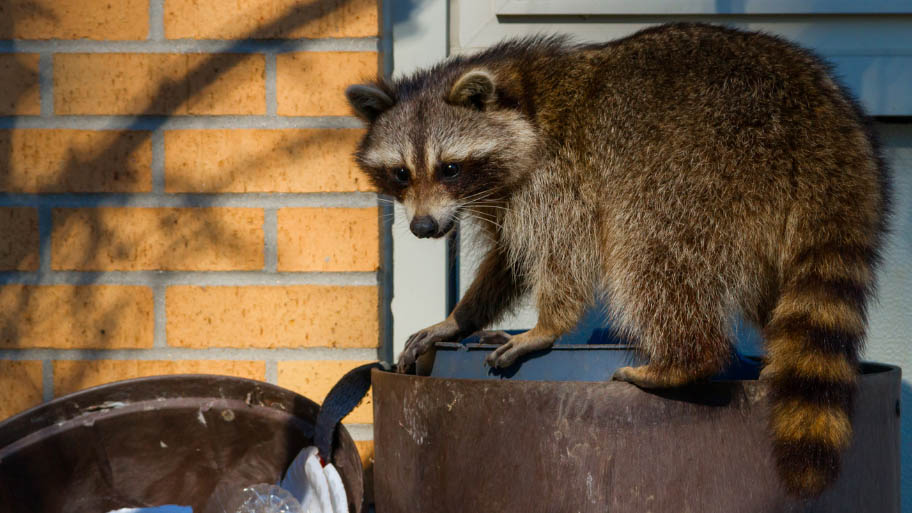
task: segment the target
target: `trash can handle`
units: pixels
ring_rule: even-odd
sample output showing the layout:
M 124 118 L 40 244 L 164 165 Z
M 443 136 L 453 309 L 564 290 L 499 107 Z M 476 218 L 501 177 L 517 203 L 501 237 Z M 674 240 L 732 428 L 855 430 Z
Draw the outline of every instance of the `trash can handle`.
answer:
M 332 463 L 332 449 L 336 427 L 342 419 L 352 411 L 366 395 L 371 385 L 371 370 L 376 369 L 391 371 L 391 365 L 386 362 L 375 362 L 357 367 L 349 371 L 337 382 L 326 396 L 318 413 L 315 428 L 314 442 L 324 463 Z

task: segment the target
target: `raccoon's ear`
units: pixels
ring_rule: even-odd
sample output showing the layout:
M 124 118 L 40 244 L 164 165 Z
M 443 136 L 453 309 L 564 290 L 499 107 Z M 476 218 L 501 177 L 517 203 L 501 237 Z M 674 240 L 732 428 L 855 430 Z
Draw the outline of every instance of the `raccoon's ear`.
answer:
M 489 72 L 479 69 L 466 72 L 458 79 L 450 90 L 447 100 L 452 104 L 473 107 L 479 110 L 484 110 L 495 98 L 495 87 L 494 78 Z
M 388 95 L 376 86 L 360 84 L 349 86 L 345 92 L 346 96 L 350 104 L 358 116 L 368 122 L 372 122 L 381 114 L 393 106 L 394 102 Z

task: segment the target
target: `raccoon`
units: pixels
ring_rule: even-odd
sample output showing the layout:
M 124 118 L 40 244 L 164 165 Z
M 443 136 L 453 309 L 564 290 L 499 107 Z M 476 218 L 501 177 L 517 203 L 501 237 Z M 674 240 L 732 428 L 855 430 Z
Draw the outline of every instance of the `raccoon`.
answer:
M 486 360 L 491 367 L 508 367 L 524 354 L 550 347 L 556 338 L 572 329 L 594 298 L 603 298 L 619 334 L 638 343 L 649 364 L 619 369 L 614 377 L 645 388 L 677 387 L 710 377 L 725 367 L 731 355 L 733 320 L 738 313 L 761 329 L 769 355 L 762 376 L 770 387 L 770 427 L 778 470 L 787 491 L 796 496 L 816 496 L 838 476 L 840 453 L 850 444 L 852 403 L 859 355 L 866 331 L 866 305 L 871 298 L 888 209 L 888 176 L 860 107 L 833 79 L 826 64 L 807 51 L 775 36 L 704 24 L 673 24 L 646 29 L 621 40 L 581 45 L 562 37 L 535 37 L 506 41 L 472 56 L 459 56 L 404 78 L 348 87 L 346 94 L 355 112 L 369 124 L 354 157 L 378 189 L 405 204 L 412 232 L 419 237 L 443 237 L 462 216 L 480 222 L 491 241 L 475 280 L 446 320 L 411 335 L 398 363 L 403 372 L 437 341 L 458 339 L 491 325 L 527 290 L 537 302 L 539 316 L 535 328 L 515 336 L 483 331 L 483 341 L 502 343 Z

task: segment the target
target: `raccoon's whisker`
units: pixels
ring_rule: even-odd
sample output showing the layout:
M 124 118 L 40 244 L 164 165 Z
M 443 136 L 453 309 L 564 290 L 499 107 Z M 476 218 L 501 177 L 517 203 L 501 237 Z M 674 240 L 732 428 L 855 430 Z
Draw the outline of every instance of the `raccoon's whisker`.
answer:
M 488 200 L 489 196 L 481 196 L 483 197 L 473 198 L 466 200 L 465 199 L 461 202 L 468 204 L 501 204 L 498 201 L 489 199 Z
M 500 202 L 495 200 L 490 200 L 485 197 L 482 197 L 469 200 L 464 200 L 459 203 L 462 205 L 468 205 L 491 206 L 500 206 L 504 205 Z
M 462 199 L 466 200 L 469 200 L 480 196 L 493 194 L 494 190 L 489 189 L 487 190 L 483 190 L 473 194 L 471 194 Z
M 496 219 L 492 217 L 484 215 L 480 213 L 475 212 L 470 214 L 474 218 L 488 222 L 499 227 L 502 227 L 502 225 L 498 223 Z
M 471 217 L 480 221 L 486 222 L 495 227 L 500 231 L 503 231 L 503 225 L 500 219 L 495 216 L 484 212 L 478 211 L 470 208 L 465 210 Z
M 475 204 L 462 204 L 459 209 L 469 212 L 477 214 L 485 215 L 492 218 L 496 217 L 494 214 L 483 209 L 477 208 Z
M 490 197 L 498 193 L 501 189 L 501 187 L 495 187 L 495 188 L 478 192 L 462 198 L 463 201 L 467 202 L 479 199 Z
M 491 208 L 506 211 L 510 213 L 511 209 L 498 204 L 493 203 L 477 202 L 471 202 L 462 206 L 477 206 L 487 208 Z
M 480 212 L 469 209 L 465 211 L 474 218 L 492 223 L 493 224 L 497 225 L 496 219 L 493 217 Z
M 501 230 L 504 229 L 502 225 L 489 215 L 469 208 L 469 209 L 464 210 L 475 218 L 482 221 L 487 222 Z

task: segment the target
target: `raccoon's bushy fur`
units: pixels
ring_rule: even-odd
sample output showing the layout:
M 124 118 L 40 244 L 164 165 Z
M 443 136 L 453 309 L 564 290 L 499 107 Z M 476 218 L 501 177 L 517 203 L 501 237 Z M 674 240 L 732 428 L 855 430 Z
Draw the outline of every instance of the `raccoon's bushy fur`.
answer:
M 407 366 L 434 341 L 477 331 L 498 318 L 526 288 L 537 300 L 540 318 L 533 331 L 511 338 L 489 361 L 494 366 L 508 365 L 525 352 L 547 346 L 574 325 L 595 296 L 605 297 L 616 326 L 650 358 L 648 366 L 620 371 L 620 377 L 646 387 L 677 386 L 713 375 L 725 366 L 730 354 L 733 317 L 739 312 L 762 329 L 769 355 L 764 374 L 770 387 L 772 433 L 778 467 L 787 490 L 796 495 L 817 494 L 837 477 L 840 454 L 850 442 L 852 401 L 869 300 L 888 210 L 887 175 L 861 111 L 832 78 L 826 65 L 810 53 L 776 37 L 703 24 L 677 24 L 648 29 L 621 40 L 600 44 L 573 44 L 562 38 L 531 38 L 505 42 L 474 56 L 458 57 L 400 80 L 350 88 L 349 100 L 370 126 L 356 156 L 378 188 L 404 202 L 411 217 L 431 216 L 438 237 L 460 212 L 478 218 L 494 241 L 474 283 L 448 319 L 413 336 L 401 362 Z

